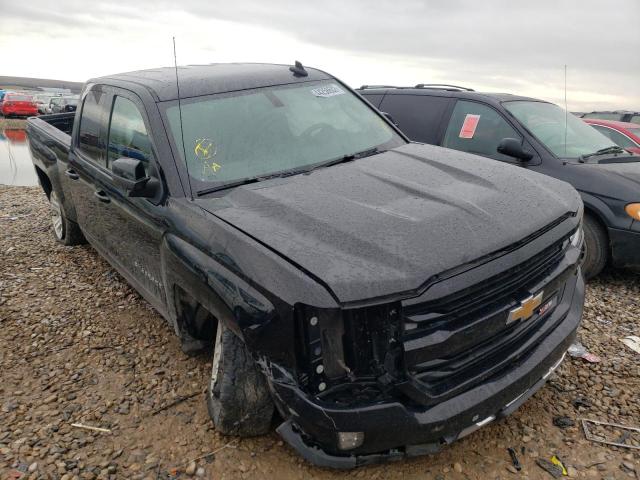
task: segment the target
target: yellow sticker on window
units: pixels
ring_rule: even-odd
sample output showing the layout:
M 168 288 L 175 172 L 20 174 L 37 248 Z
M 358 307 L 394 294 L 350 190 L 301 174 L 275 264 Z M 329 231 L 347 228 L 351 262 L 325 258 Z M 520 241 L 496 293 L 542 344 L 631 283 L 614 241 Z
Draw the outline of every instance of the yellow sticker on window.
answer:
M 207 160 L 213 157 L 217 152 L 217 148 L 214 142 L 207 138 L 201 138 L 196 140 L 194 149 L 194 153 L 196 157 L 202 160 Z

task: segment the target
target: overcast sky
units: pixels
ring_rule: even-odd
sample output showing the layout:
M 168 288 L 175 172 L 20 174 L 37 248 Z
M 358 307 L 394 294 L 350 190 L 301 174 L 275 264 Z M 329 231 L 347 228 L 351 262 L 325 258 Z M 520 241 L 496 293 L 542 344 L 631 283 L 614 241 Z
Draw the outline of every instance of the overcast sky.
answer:
M 419 83 L 451 83 L 488 91 L 499 91 L 528 95 L 563 104 L 564 100 L 564 65 L 568 64 L 568 106 L 571 111 L 610 108 L 640 108 L 640 0 L 540 0 L 523 2 L 511 0 L 433 0 L 429 1 L 327 0 L 312 2 L 276 0 L 221 1 L 211 0 L 140 0 L 128 2 L 92 0 L 0 0 L 0 74 L 83 81 L 92 76 L 173 64 L 171 37 L 177 36 L 178 64 L 222 62 L 262 62 L 291 63 L 297 58 L 307 65 L 326 70 L 355 87 L 365 83 L 407 85 Z

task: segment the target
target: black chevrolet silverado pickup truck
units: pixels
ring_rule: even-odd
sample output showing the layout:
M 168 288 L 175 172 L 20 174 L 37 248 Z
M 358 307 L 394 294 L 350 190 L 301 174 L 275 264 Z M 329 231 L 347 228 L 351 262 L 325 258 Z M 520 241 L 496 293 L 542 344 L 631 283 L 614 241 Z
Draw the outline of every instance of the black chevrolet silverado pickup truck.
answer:
M 457 151 L 410 143 L 394 125 L 342 82 L 321 70 L 265 64 L 221 64 L 140 71 L 92 79 L 84 87 L 77 112 L 28 119 L 28 134 L 39 181 L 50 202 L 55 238 L 67 246 L 87 240 L 172 324 L 186 353 L 214 351 L 206 401 L 215 427 L 224 434 L 255 435 L 269 431 L 276 408 L 283 421 L 277 430 L 294 449 L 315 464 L 343 468 L 431 452 L 514 410 L 541 386 L 563 358 L 580 322 L 585 289 L 580 269 L 583 205 L 575 189 L 556 179 Z

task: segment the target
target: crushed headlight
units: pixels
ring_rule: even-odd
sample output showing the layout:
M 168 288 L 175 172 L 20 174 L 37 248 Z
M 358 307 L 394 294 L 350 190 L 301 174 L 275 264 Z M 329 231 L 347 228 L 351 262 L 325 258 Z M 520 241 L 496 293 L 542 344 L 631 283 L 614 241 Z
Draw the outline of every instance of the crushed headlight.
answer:
M 338 448 L 341 450 L 351 450 L 356 448 L 362 445 L 364 441 L 364 432 L 338 432 Z
M 632 203 L 625 206 L 625 211 L 629 216 L 635 220 L 636 220 L 640 221 L 640 203 Z
M 571 245 L 577 248 L 581 245 L 583 237 L 583 230 L 582 226 L 579 226 L 576 230 L 571 236 L 570 239 Z

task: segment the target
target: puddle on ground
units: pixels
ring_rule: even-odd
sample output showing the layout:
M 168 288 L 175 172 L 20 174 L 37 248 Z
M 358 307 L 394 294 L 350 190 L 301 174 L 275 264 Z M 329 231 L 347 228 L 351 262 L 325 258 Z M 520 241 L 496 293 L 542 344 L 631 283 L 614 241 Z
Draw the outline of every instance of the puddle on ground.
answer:
M 29 186 L 38 185 L 37 176 L 31 158 L 25 129 L 3 128 L 0 132 L 0 184 L 8 185 Z

